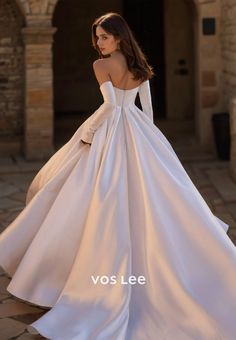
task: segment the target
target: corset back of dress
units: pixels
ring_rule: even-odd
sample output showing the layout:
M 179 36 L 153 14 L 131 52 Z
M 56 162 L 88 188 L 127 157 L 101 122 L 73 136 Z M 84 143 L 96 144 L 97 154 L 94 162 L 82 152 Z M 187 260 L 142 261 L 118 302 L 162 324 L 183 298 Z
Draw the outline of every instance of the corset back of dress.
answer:
M 103 96 L 104 102 L 108 102 L 118 106 L 128 106 L 132 104 L 134 104 L 136 96 L 138 92 L 138 87 L 131 89 L 125 89 L 127 90 L 116 88 L 118 87 L 114 87 L 111 81 L 105 81 L 100 87 L 101 92 Z

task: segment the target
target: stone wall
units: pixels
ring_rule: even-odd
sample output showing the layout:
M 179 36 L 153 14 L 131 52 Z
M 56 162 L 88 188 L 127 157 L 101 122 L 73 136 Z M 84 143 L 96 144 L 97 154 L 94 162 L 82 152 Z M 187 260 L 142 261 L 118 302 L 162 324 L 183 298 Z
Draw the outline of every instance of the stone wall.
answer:
M 0 0 L 0 135 L 23 135 L 24 121 L 24 54 L 23 43 L 21 33 L 21 29 L 24 24 L 24 19 L 18 8 L 18 7 L 14 1 Z
M 236 19 L 236 0 L 221 0 L 222 7 L 221 26 L 221 40 L 222 52 L 223 70 L 222 74 L 224 102 L 224 106 L 225 110 L 228 110 L 230 101 L 236 94 Z
M 200 57 L 200 63 L 199 67 L 200 75 L 201 106 L 199 114 L 196 117 L 199 123 L 199 135 L 201 143 L 208 151 L 216 151 L 216 148 L 214 140 L 212 122 L 212 114 L 222 111 L 222 90 L 221 77 L 222 71 L 221 48 L 220 32 L 221 10 L 220 0 L 215 1 L 201 1 L 201 8 L 199 18 L 199 40 L 198 53 Z M 206 18 L 215 18 L 215 34 L 204 34 L 203 29 L 203 20 Z
M 222 73 L 222 82 L 224 110 L 230 112 L 230 124 L 231 144 L 231 148 L 230 165 L 231 173 L 236 181 L 236 19 L 235 21 L 236 13 L 236 0 L 221 0 L 221 13 L 222 11 L 221 20 L 221 35 L 222 57 L 223 68 Z

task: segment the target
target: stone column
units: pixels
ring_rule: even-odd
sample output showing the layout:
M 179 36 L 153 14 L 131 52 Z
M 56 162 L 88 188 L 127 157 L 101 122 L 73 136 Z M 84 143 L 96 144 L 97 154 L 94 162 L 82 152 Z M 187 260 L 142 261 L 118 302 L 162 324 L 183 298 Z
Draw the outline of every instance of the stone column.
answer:
M 29 160 L 38 159 L 46 159 L 54 152 L 53 139 L 53 126 L 54 122 L 53 103 L 53 90 L 52 55 L 52 49 L 53 35 L 57 29 L 52 27 L 36 27 L 32 26 L 21 29 L 22 31 L 25 47 L 25 125 L 24 152 L 25 158 Z
M 230 103 L 230 131 L 231 143 L 230 162 L 230 171 L 233 178 L 236 182 L 236 98 L 233 98 Z

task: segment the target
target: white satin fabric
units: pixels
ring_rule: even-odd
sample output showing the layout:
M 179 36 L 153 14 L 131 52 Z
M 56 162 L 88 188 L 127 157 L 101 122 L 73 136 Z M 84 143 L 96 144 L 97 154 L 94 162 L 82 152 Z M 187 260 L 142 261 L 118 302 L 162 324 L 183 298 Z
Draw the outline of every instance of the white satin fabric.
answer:
M 29 331 L 35 330 L 47 338 L 55 340 L 205 340 L 236 340 L 236 249 L 226 232 L 230 227 L 213 214 L 187 174 L 169 142 L 153 122 L 150 101 L 149 83 L 142 84 L 140 93 L 143 111 L 136 106 L 134 101 L 140 87 L 129 90 L 116 89 L 109 80 L 100 86 L 105 102 L 77 130 L 70 140 L 50 158 L 37 174 L 28 189 L 26 207 L 0 236 L 0 265 L 13 277 L 6 289 L 13 295 L 36 304 L 52 308 L 28 327 Z M 109 277 L 116 275 L 117 284 L 93 284 L 92 275 Z M 130 275 L 146 277 L 146 284 L 122 284 L 121 277 L 125 283 Z M 83 135 L 92 141 L 91 146 L 80 141 Z

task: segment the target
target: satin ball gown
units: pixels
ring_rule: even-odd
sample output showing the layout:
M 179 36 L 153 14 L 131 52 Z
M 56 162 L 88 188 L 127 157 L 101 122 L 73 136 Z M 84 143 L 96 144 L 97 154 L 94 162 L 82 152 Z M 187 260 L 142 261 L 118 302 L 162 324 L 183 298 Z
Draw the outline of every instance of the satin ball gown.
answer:
M 236 340 L 236 248 L 226 233 L 229 226 L 213 214 L 189 177 L 168 140 L 154 123 L 149 79 L 133 89 L 119 89 L 108 79 L 100 87 L 104 102 L 77 130 L 74 134 L 45 164 L 36 175 L 28 188 L 25 207 L 0 236 L 0 264 L 11 277 L 7 290 L 18 298 L 50 309 L 42 316 L 28 326 L 29 332 L 38 333 L 49 339 L 62 340 L 230 340 Z M 139 93 L 142 110 L 134 103 Z

